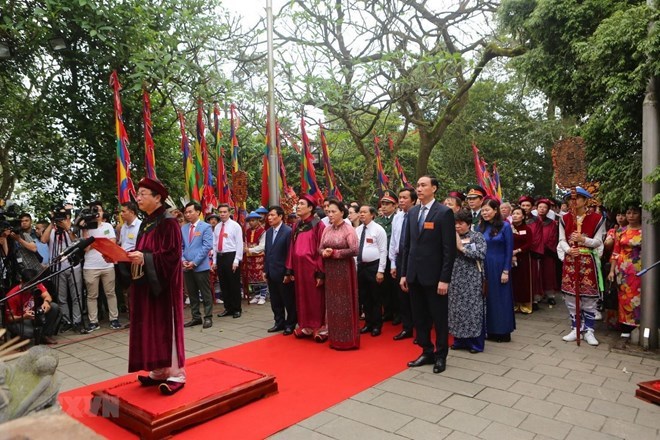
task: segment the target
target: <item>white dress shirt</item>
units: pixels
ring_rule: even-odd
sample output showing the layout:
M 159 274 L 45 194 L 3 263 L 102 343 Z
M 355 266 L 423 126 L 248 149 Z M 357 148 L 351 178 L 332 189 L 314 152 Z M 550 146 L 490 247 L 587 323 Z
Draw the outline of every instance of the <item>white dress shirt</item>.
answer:
M 141 220 L 136 217 L 131 225 L 127 222 L 122 225 L 120 232 L 119 240 L 119 244 L 122 248 L 128 252 L 135 249 L 139 229 L 141 225 Z
M 398 211 L 395 215 L 392 221 L 391 228 L 391 234 L 389 251 L 389 255 L 390 265 L 391 269 L 396 269 L 396 259 L 398 255 L 400 244 L 401 235 L 404 217 L 406 213 L 402 211 Z
M 374 221 L 372 221 L 367 225 L 362 224 L 356 228 L 356 232 L 359 246 L 361 234 L 364 228 L 366 228 L 365 237 L 362 252 L 362 263 L 368 263 L 379 260 L 378 272 L 384 273 L 386 265 L 388 252 L 387 245 L 387 234 L 383 227 L 378 224 Z
M 240 225 L 233 220 L 229 219 L 225 223 L 223 234 L 224 234 L 222 249 L 218 251 L 218 245 L 221 231 L 223 230 L 223 222 L 218 223 L 214 229 L 213 233 L 214 235 L 213 246 L 214 252 L 213 263 L 217 265 L 217 254 L 220 253 L 236 252 L 234 264 L 238 264 L 243 259 L 243 232 Z

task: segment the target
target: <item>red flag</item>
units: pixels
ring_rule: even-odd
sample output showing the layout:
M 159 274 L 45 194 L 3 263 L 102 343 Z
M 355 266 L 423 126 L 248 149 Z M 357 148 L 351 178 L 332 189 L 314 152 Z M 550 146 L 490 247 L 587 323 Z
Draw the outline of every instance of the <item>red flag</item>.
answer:
M 320 129 L 320 137 L 322 149 L 323 160 L 324 170 L 326 181 L 326 189 L 329 196 L 336 197 L 339 201 L 343 200 L 342 194 L 336 184 L 336 179 L 332 168 L 330 162 L 329 155 L 329 151 L 323 127 L 321 124 Z
M 303 150 L 302 152 L 303 156 L 301 166 L 301 192 L 313 196 L 321 204 L 324 197 L 323 196 L 319 189 L 313 164 L 313 159 L 311 153 L 310 143 L 305 128 L 304 116 L 301 120 L 301 127 Z
M 217 168 L 217 180 L 218 202 L 224 204 L 228 204 L 233 207 L 233 201 L 227 175 L 224 159 L 224 150 L 221 146 L 220 142 L 222 137 L 219 120 L 220 118 L 220 111 L 217 101 L 214 105 L 214 134 L 216 150 Z
M 403 188 L 412 188 L 406 177 L 404 170 L 400 163 L 397 155 L 395 155 L 393 142 L 390 136 L 388 136 L 388 142 L 390 151 L 394 158 L 395 164 L 395 169 L 400 180 Z
M 385 190 L 389 189 L 389 179 L 385 173 L 383 167 L 381 155 L 378 145 L 380 141 L 380 138 L 376 136 L 374 139 L 374 144 L 376 164 L 377 174 L 379 186 L 379 193 L 382 194 Z
M 151 108 L 149 95 L 146 89 L 143 92 L 143 114 L 144 126 L 145 148 L 145 168 L 146 176 L 152 179 L 157 179 L 155 168 L 155 148 L 153 140 L 153 131 L 151 117 Z

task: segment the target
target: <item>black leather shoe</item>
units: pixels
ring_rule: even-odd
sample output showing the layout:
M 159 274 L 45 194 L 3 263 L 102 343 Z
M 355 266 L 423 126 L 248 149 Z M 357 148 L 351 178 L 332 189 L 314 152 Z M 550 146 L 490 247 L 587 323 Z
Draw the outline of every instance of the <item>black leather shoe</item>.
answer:
M 232 317 L 236 319 L 236 318 L 240 318 L 242 314 L 240 311 L 238 312 L 236 312 L 232 314 Z
M 371 336 L 374 337 L 380 336 L 381 334 L 381 329 L 379 328 L 374 328 L 371 332 Z
M 441 358 L 438 358 L 435 362 L 434 364 L 433 371 L 434 374 L 438 374 L 444 372 L 446 368 L 446 363 L 445 359 Z
M 268 333 L 272 333 L 280 331 L 284 329 L 284 327 L 283 326 L 275 325 L 274 326 L 268 329 L 267 331 Z
M 223 317 L 232 315 L 232 313 L 225 309 L 224 311 L 218 314 L 217 313 L 217 317 Z
M 392 321 L 392 325 L 395 326 L 400 325 L 402 322 L 401 318 L 399 316 L 395 316 L 393 320 Z
M 187 327 L 191 327 L 202 324 L 202 320 L 200 319 L 194 319 L 184 324 L 184 327 L 189 328 Z
M 203 328 L 206 329 L 212 327 L 212 320 L 209 318 L 205 318 L 203 322 Z
M 370 333 L 373 329 L 373 328 L 369 326 L 365 326 L 360 329 L 360 333 L 363 334 Z
M 393 319 L 393 315 L 391 314 L 385 314 L 387 315 L 383 315 L 382 318 L 383 322 L 392 321 Z
M 293 334 L 293 329 L 289 328 L 285 328 L 283 334 L 284 336 L 288 336 L 292 334 Z
M 548 298 L 547 303 L 552 306 L 556 305 L 556 301 L 555 298 Z
M 434 364 L 435 362 L 433 355 L 429 354 L 424 354 L 423 352 L 423 354 L 413 361 L 408 362 L 407 365 L 409 367 L 418 367 L 420 366 Z
M 403 330 L 392 338 L 395 340 L 400 340 L 410 338 L 414 337 L 413 336 L 413 332 L 411 331 Z

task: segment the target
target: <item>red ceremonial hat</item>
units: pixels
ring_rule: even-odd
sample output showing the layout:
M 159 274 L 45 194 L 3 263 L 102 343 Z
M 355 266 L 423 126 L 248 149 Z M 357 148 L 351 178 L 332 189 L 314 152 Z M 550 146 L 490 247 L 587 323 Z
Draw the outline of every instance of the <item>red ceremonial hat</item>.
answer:
M 138 184 L 138 188 L 142 187 L 147 188 L 160 195 L 161 196 L 161 200 L 164 205 L 165 199 L 168 197 L 169 193 L 163 184 L 158 180 L 146 177 L 144 177 Z
M 303 194 L 301 195 L 300 195 L 299 199 L 303 199 L 307 201 L 312 208 L 316 208 L 317 206 L 317 202 L 315 198 L 308 194 Z
M 460 200 L 463 201 L 465 200 L 465 194 L 461 193 L 463 192 L 456 191 L 452 191 L 448 193 L 447 197 L 452 197 Z
M 555 206 L 555 205 L 551 200 L 546 198 L 541 198 L 543 199 L 539 199 L 536 203 L 537 203 L 537 205 L 541 203 L 545 203 L 549 207 Z
M 518 204 L 522 204 L 524 202 L 529 202 L 533 205 L 535 201 L 531 196 L 525 195 L 523 196 L 521 196 L 518 200 Z

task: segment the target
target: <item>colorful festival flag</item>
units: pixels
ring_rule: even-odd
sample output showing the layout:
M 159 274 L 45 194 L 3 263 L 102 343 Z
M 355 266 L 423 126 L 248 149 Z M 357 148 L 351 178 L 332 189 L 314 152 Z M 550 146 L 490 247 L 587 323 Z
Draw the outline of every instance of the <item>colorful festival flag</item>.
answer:
M 214 102 L 214 133 L 217 173 L 217 184 L 218 200 L 219 204 L 228 204 L 233 207 L 233 201 L 227 175 L 224 159 L 224 150 L 221 146 L 222 133 L 220 129 L 220 112 L 218 103 Z
M 329 155 L 329 151 L 323 127 L 324 126 L 320 125 L 320 136 L 322 151 L 324 171 L 326 182 L 326 190 L 328 195 L 336 198 L 340 201 L 344 200 L 343 199 L 342 195 L 336 183 L 336 179 L 332 168 L 330 162 Z
M 376 165 L 378 182 L 379 186 L 379 195 L 381 195 L 385 190 L 389 189 L 389 178 L 385 173 L 383 167 L 381 153 L 379 148 L 380 138 L 376 136 L 374 139 L 374 145 Z
M 153 130 L 151 118 L 151 107 L 149 94 L 146 89 L 143 92 L 143 114 L 144 126 L 145 148 L 145 170 L 146 176 L 152 179 L 157 179 L 155 168 L 155 148 L 153 140 Z
M 402 188 L 412 188 L 406 177 L 405 173 L 401 165 L 397 156 L 394 151 L 394 144 L 391 136 L 388 136 L 388 140 L 389 148 L 391 153 L 394 158 L 395 169 L 400 180 Z
M 288 185 L 286 171 L 283 160 L 280 142 L 280 137 L 281 129 L 278 121 L 276 124 L 276 134 L 277 136 L 276 143 L 280 172 L 280 184 L 281 194 L 285 194 L 291 197 L 295 197 L 295 191 Z
M 205 129 L 203 107 L 203 101 L 199 98 L 198 104 L 196 139 L 196 150 L 198 150 L 201 156 L 201 175 L 199 176 L 198 187 L 200 189 L 202 212 L 205 214 L 211 213 L 213 209 L 218 205 L 214 192 L 212 181 L 212 174 L 209 163 L 208 150 L 205 134 Z
M 323 196 L 319 189 L 313 164 L 313 159 L 311 153 L 310 143 L 305 128 L 304 116 L 301 119 L 301 131 L 303 148 L 302 149 L 301 178 L 301 192 L 308 194 L 315 198 L 320 203 L 322 204 Z
M 118 79 L 117 72 L 113 70 L 109 82 L 114 91 L 114 105 L 115 121 L 116 143 L 116 169 L 119 204 L 131 201 L 131 197 L 135 198 L 135 190 L 130 175 L 130 157 L 128 149 L 129 142 L 127 133 L 124 127 L 122 109 L 119 93 L 121 86 Z
M 199 203 L 201 200 L 197 184 L 192 154 L 185 126 L 185 119 L 183 113 L 179 110 L 178 115 L 180 124 L 181 138 L 181 147 L 183 159 L 184 176 L 186 193 L 191 201 L 195 201 Z
M 496 182 L 489 173 L 487 163 L 480 157 L 478 148 L 474 142 L 472 146 L 474 157 L 474 161 L 475 171 L 477 179 L 477 183 L 486 191 L 487 195 L 501 202 L 501 189 L 498 190 Z M 499 180 L 499 173 L 497 177 Z
M 230 141 L 232 149 L 231 153 L 232 161 L 231 159 L 232 173 L 236 173 L 239 169 L 238 154 L 239 145 L 237 135 L 237 131 L 240 125 L 240 121 L 237 115 L 236 108 L 234 104 L 230 104 Z
M 502 202 L 502 194 L 501 183 L 499 173 L 497 168 L 497 164 L 495 161 L 493 164 L 492 171 L 493 179 L 495 186 L 495 193 L 497 197 L 498 201 Z
M 270 118 L 267 116 L 266 126 L 265 143 L 264 153 L 262 159 L 261 191 L 261 206 L 268 207 L 269 205 L 270 192 L 269 189 L 269 178 L 270 174 L 269 161 L 270 149 L 271 151 L 270 142 Z

